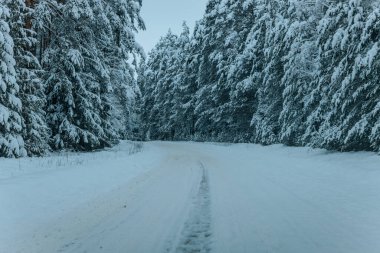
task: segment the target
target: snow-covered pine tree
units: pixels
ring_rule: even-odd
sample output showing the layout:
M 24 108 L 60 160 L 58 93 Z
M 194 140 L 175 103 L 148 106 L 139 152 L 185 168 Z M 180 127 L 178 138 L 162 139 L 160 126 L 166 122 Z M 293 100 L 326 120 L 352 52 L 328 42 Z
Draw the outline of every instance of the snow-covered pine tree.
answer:
M 380 151 L 380 91 L 379 87 L 380 49 L 379 41 L 380 35 L 380 9 L 378 4 L 371 7 L 371 1 L 350 1 L 348 17 L 348 24 L 346 30 L 349 42 L 354 46 L 355 50 L 352 57 L 346 60 L 346 64 L 352 64 L 349 72 L 344 74 L 342 84 L 335 93 L 332 102 L 335 108 L 335 113 L 340 115 L 338 123 L 338 128 L 343 130 L 344 138 L 342 148 L 345 150 L 369 150 Z
M 112 124 L 112 121 L 115 115 L 112 115 L 112 111 L 114 107 L 114 104 L 112 100 L 112 86 L 110 81 L 111 77 L 110 70 L 106 63 L 109 56 L 105 53 L 107 49 L 111 47 L 113 42 L 112 37 L 112 30 L 110 21 L 106 15 L 106 2 L 102 0 L 89 0 L 88 2 L 92 11 L 92 21 L 88 25 L 89 29 L 93 34 L 94 40 L 91 42 L 96 49 L 94 47 L 92 55 L 93 55 L 97 62 L 93 64 L 96 75 L 99 75 L 92 81 L 99 87 L 98 94 L 100 101 L 96 101 L 93 105 L 98 106 L 94 108 L 98 113 L 101 123 L 101 128 L 103 129 L 105 138 L 108 146 L 117 142 L 120 137 Z
M 134 139 L 140 141 L 145 140 L 146 135 L 144 134 L 146 133 L 145 128 L 146 127 L 143 115 L 146 113 L 143 106 L 144 106 L 144 99 L 143 95 L 144 93 L 142 89 L 144 87 L 146 78 L 145 75 L 145 61 L 140 61 L 136 71 L 137 78 L 136 79 L 137 86 L 139 91 L 135 99 L 135 106 L 136 120 L 135 118 L 136 127 L 134 130 L 133 135 L 134 133 Z
M 229 82 L 236 86 L 232 89 L 231 96 L 231 110 L 233 110 L 233 122 L 240 131 L 241 136 L 235 135 L 243 140 L 237 140 L 239 141 L 251 141 L 260 142 L 256 137 L 256 133 L 252 127 L 252 117 L 257 110 L 258 104 L 257 92 L 263 83 L 265 60 L 263 47 L 264 48 L 267 30 L 267 23 L 270 18 L 265 1 L 258 0 L 253 2 L 253 16 L 252 25 L 248 26 L 250 30 L 244 43 L 242 46 L 242 51 L 237 56 L 229 71 Z
M 152 113 L 157 113 L 160 115 L 157 122 L 159 134 L 160 138 L 169 140 L 173 140 L 175 134 L 174 123 L 175 119 L 171 117 L 177 113 L 173 110 L 175 105 L 175 78 L 178 66 L 176 61 L 177 51 L 177 46 L 178 36 L 169 31 L 167 35 L 164 37 L 162 51 L 161 50 L 162 57 L 160 63 L 157 82 L 154 91 L 154 98 L 155 104 Z
M 231 115 L 228 109 L 230 98 L 230 92 L 231 88 L 227 83 L 227 76 L 229 68 L 230 60 L 234 58 L 237 52 L 236 48 L 239 46 L 238 39 L 239 35 L 237 32 L 240 27 L 234 27 L 234 20 L 239 20 L 237 13 L 237 5 L 241 1 L 221 1 L 214 10 L 217 15 L 214 17 L 211 12 L 210 15 L 206 15 L 206 23 L 211 22 L 211 26 L 207 29 L 209 33 L 205 41 L 208 45 L 209 49 L 209 55 L 207 56 L 211 66 L 216 70 L 209 84 L 204 83 L 211 88 L 211 97 L 214 107 L 209 110 L 212 122 L 212 137 L 216 140 L 221 140 L 230 141 L 228 132 L 231 124 Z
M 153 97 L 148 95 L 153 93 L 153 87 L 152 82 L 154 79 L 153 72 L 148 68 L 146 62 L 142 61 L 139 66 L 137 70 L 137 76 L 138 74 L 137 81 L 138 85 L 141 92 L 141 109 L 140 120 L 141 124 L 140 129 L 142 139 L 146 140 L 150 140 L 151 138 L 150 134 L 151 128 L 150 113 L 153 107 Z
M 197 84 L 199 69 L 199 64 L 201 57 L 201 53 L 202 33 L 203 31 L 201 22 L 197 22 L 194 29 L 193 36 L 189 40 L 188 46 L 184 48 L 186 48 L 187 53 L 186 61 L 183 72 L 184 78 L 182 85 L 181 103 L 183 111 L 183 115 L 182 116 L 186 125 L 183 130 L 185 134 L 184 133 L 184 138 L 189 139 L 194 139 L 196 134 L 195 125 L 197 118 L 195 113 L 195 109 L 197 98 L 195 95 L 198 89 L 198 82 Z
M 211 133 L 213 140 L 234 141 L 239 134 L 236 123 L 245 116 L 238 111 L 232 106 L 231 99 L 235 85 L 235 81 L 229 81 L 229 72 L 238 54 L 242 51 L 244 42 L 249 32 L 253 22 L 253 1 L 247 0 L 236 1 L 229 0 L 225 1 L 210 1 L 204 18 L 204 38 L 201 45 L 203 58 L 201 61 L 199 77 L 204 79 L 199 79 L 199 84 L 202 88 L 200 106 L 203 102 L 204 117 L 204 121 L 211 120 L 211 125 L 206 126 L 211 128 Z M 206 104 L 204 100 L 209 92 L 210 95 Z M 251 115 L 248 120 L 246 116 L 245 122 L 250 122 Z M 212 69 L 213 73 L 207 73 Z M 202 121 L 198 120 L 198 124 Z
M 32 23 L 33 29 L 36 33 L 36 37 L 35 56 L 41 64 L 43 61 L 43 55 L 45 51 L 49 45 L 53 37 L 53 33 L 54 31 L 53 26 L 53 22 L 59 13 L 60 5 L 58 1 L 54 0 L 50 1 L 38 0 L 31 0 L 27 1 L 33 6 L 33 18 Z
M 221 89 L 218 85 L 218 58 L 221 54 L 220 49 L 220 44 L 222 39 L 223 33 L 222 27 L 225 13 L 225 9 L 221 8 L 224 3 L 222 0 L 210 0 L 206 7 L 206 11 L 200 26 L 199 29 L 202 29 L 202 36 L 200 46 L 201 47 L 198 78 L 198 90 L 196 96 L 195 112 L 197 119 L 195 126 L 198 138 L 202 140 L 211 139 L 216 140 L 220 131 L 219 122 L 221 119 L 217 111 Z
M 143 106 L 144 112 L 142 116 L 142 120 L 146 126 L 145 133 L 148 139 L 171 139 L 173 136 L 172 130 L 173 130 L 169 120 L 172 113 L 172 107 L 171 109 L 173 95 L 169 93 L 173 87 L 173 81 L 176 71 L 175 58 L 177 37 L 170 30 L 158 43 L 150 53 L 148 60 L 144 68 L 144 79 L 140 79 L 139 84 L 140 82 L 143 99 Z
M 22 119 L 20 115 L 22 107 L 21 101 L 19 97 L 19 87 L 16 81 L 15 61 L 13 49 L 14 45 L 13 41 L 10 35 L 9 20 L 9 10 L 3 1 L 0 4 L 0 82 L 0 157 L 19 157 L 27 155 L 24 146 L 24 142 L 21 134 L 22 132 Z
M 341 99 L 341 95 L 352 85 L 350 78 L 350 73 L 355 64 L 355 49 L 360 41 L 361 30 L 363 26 L 364 17 L 363 9 L 360 5 L 360 1 L 355 0 L 351 0 L 347 2 L 331 2 L 324 16 L 321 20 L 318 27 L 318 37 L 317 41 L 319 49 L 319 61 L 317 75 L 314 82 L 312 82 L 311 102 L 315 107 L 308 118 L 307 125 L 307 130 L 305 136 L 310 144 L 315 147 L 321 147 L 329 149 L 340 150 L 344 149 L 344 140 L 347 133 L 346 127 L 347 121 L 342 118 L 342 112 L 338 105 Z M 317 104 L 312 100 L 320 100 Z M 368 144 L 363 145 L 368 147 Z
M 184 116 L 189 113 L 187 103 L 191 103 L 191 94 L 188 94 L 190 86 L 186 84 L 187 80 L 186 75 L 186 64 L 188 56 L 187 51 L 189 47 L 189 29 L 185 23 L 183 25 L 183 32 L 178 36 L 169 31 L 166 36 L 162 37 L 160 41 L 152 51 L 147 62 L 146 66 L 142 66 L 145 70 L 141 69 L 139 72 L 144 74 L 144 77 L 139 79 L 140 88 L 143 94 L 144 106 L 143 118 L 144 125 L 149 126 L 145 131 L 151 139 L 188 139 L 190 136 L 190 130 L 192 126 L 191 118 Z
M 185 83 L 188 81 L 186 75 L 186 66 L 189 52 L 190 34 L 190 30 L 185 21 L 182 26 L 183 28 L 182 33 L 178 36 L 176 44 L 174 59 L 175 73 L 174 73 L 172 89 L 173 95 L 171 101 L 172 112 L 169 119 L 171 127 L 173 128 L 173 139 L 180 140 L 188 139 L 190 134 L 191 124 L 191 119 L 185 116 L 188 109 L 187 101 L 189 98 L 189 86 Z
M 355 60 L 357 57 L 357 46 L 361 41 L 362 32 L 366 18 L 366 11 L 362 5 L 363 1 L 359 0 L 350 0 L 345 8 L 344 14 L 346 17 L 345 23 L 336 34 L 334 38 L 338 41 L 338 47 L 345 54 L 334 71 L 331 79 L 329 96 L 331 100 L 330 112 L 326 115 L 326 119 L 321 126 L 321 131 L 328 134 L 324 138 L 327 148 L 330 148 L 331 139 L 341 150 L 364 150 L 370 148 L 369 136 L 371 129 L 359 123 L 361 129 L 359 130 L 362 134 L 357 136 L 351 135 L 352 138 L 348 141 L 346 137 L 350 128 L 357 122 L 360 121 L 365 114 L 363 108 L 350 108 L 348 101 L 352 99 L 351 89 L 356 86 L 362 87 L 363 83 L 358 80 L 353 83 L 351 73 L 356 64 L 360 65 Z M 332 133 L 329 127 L 333 125 L 336 133 Z M 360 103 L 366 103 L 364 98 Z M 333 146 L 336 150 L 338 147 Z
M 283 88 L 281 85 L 281 80 L 284 74 L 284 65 L 283 58 L 287 51 L 283 42 L 289 22 L 286 11 L 288 7 L 288 2 L 284 0 L 275 0 L 273 1 L 266 1 L 264 15 L 258 22 L 265 22 L 265 41 L 263 49 L 264 51 L 264 65 L 263 72 L 255 71 L 258 75 L 262 75 L 262 82 L 258 88 L 257 94 L 258 104 L 257 110 L 254 115 L 252 122 L 255 130 L 255 141 L 264 144 L 278 143 L 280 130 L 279 119 L 282 110 L 283 98 L 282 100 Z
M 42 71 L 38 59 L 34 56 L 36 41 L 36 33 L 32 28 L 33 11 L 32 6 L 26 6 L 25 0 L 7 0 L 11 15 L 10 19 L 11 35 L 14 41 L 15 48 L 14 55 L 16 62 L 16 67 L 17 83 L 20 87 L 20 98 L 23 104 L 22 111 L 22 117 L 24 121 L 23 137 L 25 142 L 25 147 L 29 155 L 44 155 L 50 148 L 48 144 L 50 136 L 49 128 L 47 127 L 44 110 L 46 101 L 45 96 L 45 92 L 42 81 L 40 77 Z
M 135 134 L 138 130 L 137 113 L 135 109 L 137 107 L 136 100 L 140 95 L 140 93 L 135 76 L 139 59 L 144 60 L 145 56 L 143 50 L 140 45 L 136 42 L 135 33 L 139 30 L 145 29 L 144 23 L 140 15 L 142 0 L 111 0 L 105 2 L 105 14 L 109 21 L 109 38 L 105 38 L 103 44 L 103 51 L 106 52 L 106 63 L 110 71 L 110 80 L 112 91 L 110 99 L 113 105 L 112 114 L 112 122 L 114 127 L 123 139 L 128 138 L 132 139 L 136 138 Z M 110 43 L 104 43 L 108 40 Z
M 98 46 L 98 39 L 94 32 L 105 28 L 97 26 L 96 9 L 103 2 L 99 0 L 68 0 L 61 4 L 56 4 L 57 8 L 53 10 L 56 14 L 52 22 L 52 30 L 51 41 L 47 49 L 44 53 L 45 80 L 47 87 L 48 115 L 47 119 L 53 135 L 52 148 L 57 149 L 92 150 L 110 145 L 115 141 L 116 135 L 109 121 L 111 107 L 104 99 L 109 91 L 109 72 L 104 63 L 102 53 Z
M 255 98 L 256 90 L 253 84 L 252 75 L 253 56 L 252 47 L 256 40 L 254 33 L 257 29 L 252 29 L 255 23 L 256 17 L 254 10 L 256 6 L 253 0 L 236 1 L 230 6 L 234 6 L 233 21 L 229 39 L 225 46 L 230 47 L 232 43 L 233 52 L 228 54 L 228 63 L 225 68 L 227 73 L 226 82 L 230 90 L 230 102 L 227 109 L 230 116 L 229 129 L 229 140 L 237 142 L 246 142 L 251 140 L 253 132 L 251 126 L 252 116 L 255 110 Z
M 283 42 L 288 51 L 284 58 L 284 75 L 281 82 L 281 86 L 283 89 L 283 105 L 279 120 L 280 121 L 281 129 L 279 138 L 282 143 L 289 145 L 302 145 L 302 137 L 306 128 L 305 122 L 308 115 L 307 107 L 307 103 L 311 89 L 310 85 L 314 79 L 317 65 L 317 57 L 318 51 L 316 43 L 316 35 L 317 37 L 316 27 L 319 21 L 316 15 L 316 5 L 299 0 L 290 2 L 288 12 L 290 22 Z
M 243 113 L 236 111 L 231 104 L 231 98 L 235 83 L 229 82 L 229 73 L 235 60 L 243 48 L 243 45 L 253 23 L 253 2 L 248 0 L 244 1 L 239 1 L 230 0 L 221 2 L 218 11 L 219 18 L 215 24 L 215 34 L 212 38 L 214 47 L 214 52 L 209 56 L 216 65 L 217 71 L 217 84 L 214 89 L 214 94 L 213 99 L 217 107 L 214 113 L 214 126 L 217 131 L 217 139 L 227 141 L 235 141 L 240 134 L 236 128 L 236 123 L 234 120 L 234 114 L 240 119 L 244 117 Z M 244 120 L 250 123 L 251 116 Z

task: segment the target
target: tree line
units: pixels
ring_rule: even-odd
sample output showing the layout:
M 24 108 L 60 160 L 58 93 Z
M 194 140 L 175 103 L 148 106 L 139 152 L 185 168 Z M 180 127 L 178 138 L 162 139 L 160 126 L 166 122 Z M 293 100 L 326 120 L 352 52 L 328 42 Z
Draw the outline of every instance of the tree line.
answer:
M 136 135 L 138 114 L 135 105 L 139 92 L 135 75 L 137 60 L 143 57 L 143 51 L 135 39 L 135 34 L 145 26 L 140 14 L 142 0 L 2 0 L 0 4 L 0 157 L 41 156 L 52 150 L 66 150 L 87 151 L 107 147 L 124 138 L 132 138 Z
M 209 0 L 203 18 L 198 21 L 192 35 L 186 25 L 180 35 L 168 32 L 149 54 L 147 61 L 140 65 L 138 81 L 141 91 L 141 116 L 143 136 L 147 139 L 158 140 L 187 140 L 260 143 L 266 145 L 278 143 L 294 146 L 307 146 L 342 151 L 353 151 L 357 150 L 380 151 L 380 12 L 379 1 L 363 0 L 318 0 L 314 1 L 294 0 Z
M 294 146 L 307 146 L 343 151 L 361 150 L 380 151 L 380 45 L 380 7 L 378 0 L 316 0 L 312 1 L 290 0 L 209 0 L 203 18 L 198 21 L 193 32 L 184 23 L 182 34 L 176 35 L 169 31 L 158 43 L 145 61 L 143 50 L 136 41 L 135 34 L 145 28 L 140 13 L 143 0 L 2 0 L 0 7 L 0 157 L 42 156 L 48 152 L 60 150 L 89 151 L 111 146 L 123 139 L 220 141 L 227 142 L 249 142 L 267 145 L 278 143 Z

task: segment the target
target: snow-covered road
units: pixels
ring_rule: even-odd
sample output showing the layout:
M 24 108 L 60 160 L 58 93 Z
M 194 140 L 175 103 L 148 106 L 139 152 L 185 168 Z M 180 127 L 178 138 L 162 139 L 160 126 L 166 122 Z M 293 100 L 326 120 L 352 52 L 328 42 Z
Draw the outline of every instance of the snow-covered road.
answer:
M 141 152 L 128 142 L 108 151 L 88 154 L 70 154 L 40 159 L 0 160 L 0 253 L 52 253 L 56 252 L 89 253 L 152 253 L 156 252 L 183 253 L 204 252 L 229 253 L 265 253 L 376 253 L 380 252 L 380 157 L 371 153 L 335 154 L 301 148 L 288 148 L 281 146 L 264 147 L 246 144 L 224 145 L 189 143 L 152 142 L 144 144 Z

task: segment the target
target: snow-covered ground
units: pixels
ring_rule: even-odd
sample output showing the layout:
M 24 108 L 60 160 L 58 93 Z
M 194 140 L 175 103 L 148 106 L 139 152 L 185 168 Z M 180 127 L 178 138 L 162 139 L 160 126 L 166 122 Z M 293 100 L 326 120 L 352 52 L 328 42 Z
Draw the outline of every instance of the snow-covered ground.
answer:
M 304 148 L 289 148 L 281 146 L 265 147 L 245 144 L 231 145 L 155 142 L 138 145 L 126 142 L 115 148 L 101 152 L 86 154 L 62 154 L 40 159 L 0 160 L 0 253 L 52 253 L 56 252 L 89 253 L 105 252 L 110 253 L 198 252 L 265 253 L 376 253 L 380 252 L 380 157 L 371 153 L 332 153 Z

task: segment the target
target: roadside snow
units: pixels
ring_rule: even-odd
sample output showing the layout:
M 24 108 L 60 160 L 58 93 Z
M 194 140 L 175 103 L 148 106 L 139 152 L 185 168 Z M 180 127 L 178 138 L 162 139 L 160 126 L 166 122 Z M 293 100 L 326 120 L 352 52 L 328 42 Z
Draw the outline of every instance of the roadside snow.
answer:
M 325 151 L 277 146 L 265 147 L 247 144 L 228 145 L 152 142 L 141 145 L 125 142 L 115 148 L 101 152 L 86 154 L 62 154 L 44 158 L 12 160 L 0 159 L 0 251 L 9 253 L 100 252 L 120 253 L 125 252 L 141 253 L 164 252 L 223 252 L 324 253 L 380 253 L 380 157 L 371 153 L 329 153 Z

